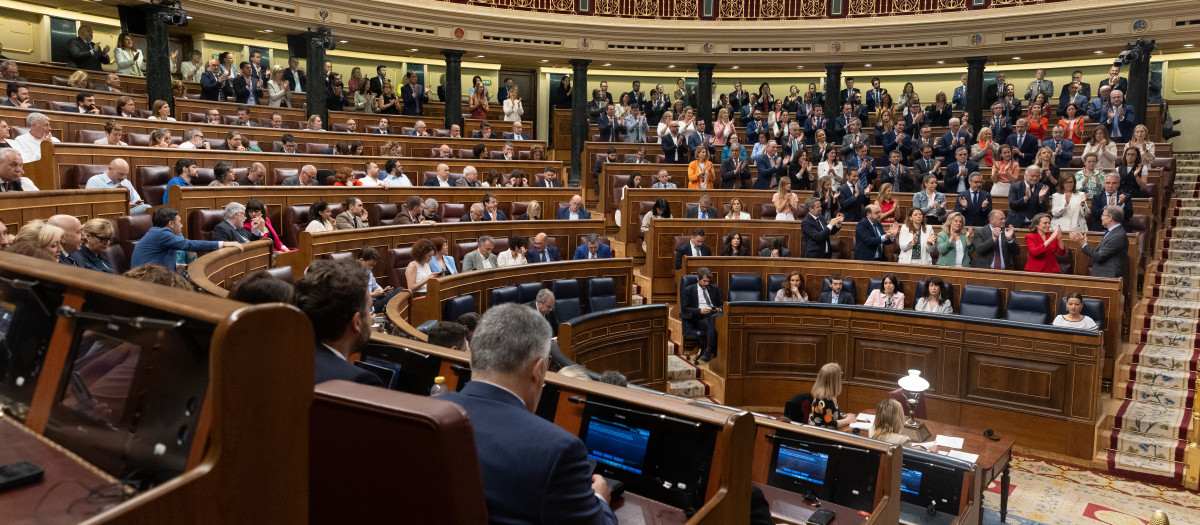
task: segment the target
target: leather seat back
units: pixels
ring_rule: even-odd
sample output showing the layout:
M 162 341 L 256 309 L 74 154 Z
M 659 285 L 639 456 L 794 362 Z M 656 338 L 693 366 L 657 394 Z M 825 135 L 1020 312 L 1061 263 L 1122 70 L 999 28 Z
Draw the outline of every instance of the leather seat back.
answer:
M 1039 292 L 1013 290 L 1009 292 L 1005 316 L 1006 320 L 1035 324 L 1046 324 L 1050 321 L 1050 317 L 1052 312 L 1050 295 Z
M 1000 309 L 1002 292 L 998 288 L 975 285 L 964 285 L 960 302 L 960 314 L 964 316 L 977 317 L 989 319 L 1000 319 Z
M 614 309 L 618 307 L 614 278 L 609 277 L 602 278 L 592 278 L 587 280 L 585 285 L 588 310 L 592 312 L 604 311 Z

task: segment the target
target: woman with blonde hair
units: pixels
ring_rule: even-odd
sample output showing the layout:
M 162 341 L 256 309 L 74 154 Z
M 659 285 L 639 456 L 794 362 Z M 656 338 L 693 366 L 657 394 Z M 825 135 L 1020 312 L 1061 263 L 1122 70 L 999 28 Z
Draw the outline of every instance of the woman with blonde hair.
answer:
M 874 204 L 880 207 L 881 215 L 880 223 L 884 224 L 892 224 L 896 223 L 896 202 L 894 196 L 894 186 L 890 183 L 884 183 L 880 188 L 877 194 L 878 197 Z
M 77 70 L 69 76 L 67 82 L 69 87 L 80 89 L 90 89 L 88 82 L 88 72 L 81 70 Z
M 969 159 L 977 163 L 989 166 L 993 166 L 995 161 L 1000 158 L 1000 144 L 993 140 L 993 132 L 990 127 L 982 126 L 977 135 L 976 143 L 971 146 Z
M 312 114 L 307 120 L 307 130 L 314 131 L 325 131 L 322 127 L 322 120 L 320 116 L 316 114 Z
M 132 35 L 128 32 L 123 32 L 118 36 L 117 45 L 114 51 L 114 58 L 116 65 L 118 74 L 125 75 L 143 76 L 145 71 L 146 63 L 145 58 L 141 50 L 136 49 Z
M 12 245 L 27 244 L 37 249 L 39 255 L 44 255 L 47 260 L 59 261 L 62 251 L 61 242 L 64 230 L 41 219 L 37 219 L 26 223 L 12 240 Z
M 836 402 L 836 398 L 841 392 L 841 384 L 842 368 L 836 363 L 826 363 L 820 370 L 811 390 L 813 401 L 810 417 L 810 424 L 835 428 L 846 425 L 854 420 L 854 414 L 843 414 L 839 409 Z
M 82 225 L 82 231 L 84 235 L 83 243 L 79 249 L 70 255 L 71 259 L 80 267 L 112 274 L 116 273 L 115 266 L 105 253 L 115 237 L 115 229 L 112 222 L 106 219 L 91 219 Z
M 524 111 L 522 101 L 519 97 L 517 86 L 514 86 L 508 90 L 507 97 L 503 102 L 504 121 L 520 121 Z
M 958 212 L 951 212 L 942 226 L 942 230 L 937 236 L 937 248 L 939 253 L 938 266 L 970 267 L 971 254 L 975 249 L 973 242 L 973 229 L 966 227 L 964 214 Z
M 796 209 L 799 204 L 797 195 L 791 191 L 791 186 L 790 179 L 785 177 L 779 179 L 777 190 L 771 199 L 776 209 L 775 220 L 796 220 L 795 215 Z
M 875 417 L 868 436 L 873 439 L 912 448 L 912 439 L 903 433 L 904 427 L 904 408 L 896 399 L 887 398 L 879 403 L 877 407 Z
M 270 69 L 269 78 L 270 79 L 267 83 L 267 88 L 269 96 L 269 106 L 274 107 L 291 107 L 291 97 L 290 84 L 283 79 L 284 68 L 277 64 Z
M 1132 138 L 1125 144 L 1125 149 L 1137 149 L 1140 153 L 1141 159 L 1147 163 L 1155 159 L 1155 144 L 1148 139 L 1148 128 L 1143 124 L 1137 124 L 1134 129 Z
M 730 110 L 727 108 L 721 108 L 718 112 L 717 118 L 713 124 L 712 134 L 713 132 L 712 144 L 723 148 L 728 142 L 730 136 L 736 134 L 736 129 L 735 125 L 730 119 Z

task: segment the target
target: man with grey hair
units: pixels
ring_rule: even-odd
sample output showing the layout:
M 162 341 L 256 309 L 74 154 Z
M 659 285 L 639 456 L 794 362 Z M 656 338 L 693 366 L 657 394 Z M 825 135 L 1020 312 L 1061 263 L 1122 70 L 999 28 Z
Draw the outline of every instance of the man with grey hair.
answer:
M 1050 203 L 1049 186 L 1041 183 L 1042 169 L 1036 165 L 1031 165 L 1026 168 L 1024 180 L 1011 184 L 1008 197 L 1010 213 L 1007 222 L 1017 227 L 1024 227 L 1028 226 L 1032 218 L 1038 214 L 1050 212 Z
M 528 304 L 544 317 L 551 328 L 553 336 L 557 336 L 558 321 L 555 309 L 555 297 L 552 291 L 547 288 L 543 288 L 536 294 L 535 300 Z
M 971 267 L 1001 270 L 1010 270 L 1014 268 L 1019 249 L 1015 241 L 1015 228 L 1010 224 L 1005 227 L 1005 213 L 1000 210 L 992 210 L 988 215 L 988 224 L 976 229 L 972 241 L 975 247 L 975 254 L 971 259 Z
M 494 247 L 494 241 L 492 237 L 485 235 L 478 238 L 478 248 L 463 256 L 463 265 L 462 272 L 464 273 L 476 270 L 491 269 L 497 267 L 497 256 L 493 253 Z M 482 204 L 477 203 L 475 204 L 482 208 Z
M 297 175 L 287 178 L 282 181 L 282 185 L 287 186 L 312 186 L 319 185 L 317 178 L 317 171 L 314 165 L 304 165 Z
M 613 254 L 609 245 L 600 242 L 598 233 L 589 233 L 585 238 L 585 243 L 578 246 L 574 254 L 573 260 L 613 258 Z
M 478 170 L 473 166 L 469 165 L 464 167 L 463 173 L 463 177 L 455 181 L 454 185 L 458 187 L 482 187 L 481 183 L 478 179 Z
M 69 256 L 80 248 L 83 238 L 82 224 L 77 217 L 70 215 L 60 214 L 50 217 L 47 221 L 48 224 L 61 228 L 63 232 L 60 243 L 61 249 L 59 256 L 59 263 L 74 266 L 78 266 L 75 260 Z
M 529 306 L 511 303 L 490 308 L 482 317 L 471 341 L 472 380 L 459 392 L 450 392 L 438 397 L 462 406 L 471 420 L 484 488 L 489 519 L 496 522 L 602 524 L 617 524 L 617 519 L 609 506 L 610 493 L 604 478 L 591 472 L 587 448 L 579 438 L 535 415 L 550 362 L 551 327 L 538 312 Z
M 39 112 L 29 113 L 25 120 L 30 132 L 10 140 L 10 144 L 21 156 L 24 163 L 36 162 L 41 159 L 41 142 L 48 141 L 55 143 L 61 142 L 51 134 L 51 122 L 49 117 Z
M 484 216 L 485 208 L 483 204 L 479 202 L 475 202 L 468 209 L 468 214 L 460 218 L 460 222 L 479 222 L 484 220 Z
M 224 208 L 224 220 L 220 221 L 212 230 L 212 240 L 243 243 L 259 240 L 261 237 L 260 230 L 264 219 L 260 216 L 252 221 L 250 231 L 243 226 L 246 222 L 245 206 L 237 202 L 230 202 Z
M 441 218 L 437 213 L 439 205 L 438 201 L 433 198 L 428 198 L 423 202 L 421 213 L 422 221 L 434 223 L 441 222 Z
M 1093 260 L 1090 269 L 1090 275 L 1097 277 L 1130 278 L 1127 274 L 1129 266 L 1128 249 L 1129 244 L 1126 231 L 1122 225 L 1124 218 L 1124 211 L 1120 205 L 1104 206 L 1101 216 L 1101 223 L 1105 231 L 1100 241 L 1096 247 L 1089 246 L 1085 232 L 1070 232 L 1071 241 L 1082 244 L 1081 252 Z
M 354 196 L 348 196 L 345 202 L 345 210 L 335 218 L 335 226 L 337 230 L 342 230 L 355 229 L 369 227 L 366 217 L 366 211 L 361 199 Z
M 6 82 L 25 82 L 26 80 L 19 76 L 19 68 L 17 62 L 10 60 L 5 60 L 4 62 L 0 62 L 0 77 Z
M 23 163 L 22 156 L 16 149 L 9 148 L 0 150 L 0 192 L 17 191 L 38 191 L 38 189 L 31 179 L 23 176 Z
M 179 149 L 210 149 L 209 143 L 204 140 L 203 132 L 198 128 L 192 128 L 185 131 L 184 134 L 183 140 L 179 146 Z

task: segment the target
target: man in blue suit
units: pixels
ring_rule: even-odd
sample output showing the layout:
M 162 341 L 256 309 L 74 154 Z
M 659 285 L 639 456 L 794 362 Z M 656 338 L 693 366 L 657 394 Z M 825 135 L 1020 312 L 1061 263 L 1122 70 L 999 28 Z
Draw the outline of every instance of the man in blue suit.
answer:
M 824 130 L 828 133 L 828 120 L 823 115 L 823 106 L 817 105 L 812 108 L 809 116 L 806 120 L 804 125 L 805 139 L 805 143 L 809 145 L 814 145 L 817 130 Z
M 953 109 L 956 110 L 961 111 L 965 110 L 966 94 L 966 86 L 968 79 L 968 75 L 964 73 L 961 77 L 961 81 L 962 85 L 955 88 L 953 92 L 952 99 Z
M 1026 167 L 1024 179 L 1010 186 L 1009 195 L 1009 206 L 1010 212 L 1007 219 L 1007 223 L 1019 228 L 1029 226 L 1032 218 L 1038 214 L 1050 212 L 1050 203 L 1049 186 L 1040 183 L 1041 177 L 1041 170 L 1037 165 Z
M 881 102 L 882 97 L 886 92 L 886 90 L 880 88 L 880 81 L 878 77 L 876 77 L 871 80 L 872 89 L 867 92 L 865 100 L 866 111 L 871 113 L 875 112 Z
M 471 358 L 472 379 L 461 391 L 443 394 L 440 398 L 460 405 L 469 416 L 474 434 L 489 519 L 492 523 L 559 523 L 616 525 L 617 519 L 609 506 L 610 492 L 604 478 L 591 473 L 587 448 L 581 440 L 554 424 L 535 415 L 549 364 L 551 328 L 542 315 L 526 305 L 511 303 L 490 308 L 482 317 L 473 335 Z
M 600 115 L 598 120 L 599 138 L 599 142 L 621 142 L 620 134 L 625 131 L 625 127 L 615 115 L 615 105 L 608 103 L 604 114 Z
M 712 273 L 707 267 L 699 267 L 696 273 L 697 280 L 696 284 L 690 284 L 683 289 L 680 297 L 681 321 L 685 332 L 700 332 L 705 346 L 696 361 L 697 364 L 707 362 L 716 356 L 717 350 L 718 334 L 716 328 L 716 318 L 722 315 L 723 298 L 718 287 L 712 283 Z
M 1129 194 L 1120 192 L 1120 176 L 1114 173 L 1106 175 L 1103 184 L 1103 191 L 1092 197 L 1091 208 L 1091 226 L 1093 231 L 1103 231 L 1107 230 L 1102 225 L 1101 219 L 1105 206 L 1116 206 L 1121 208 L 1123 212 L 1121 223 L 1125 230 L 1129 230 L 1129 220 L 1133 213 L 1132 199 Z
M 316 341 L 315 354 L 315 384 L 337 379 L 380 387 L 384 386 L 378 377 L 364 369 L 351 365 L 346 359 L 364 346 L 369 338 L 374 317 L 371 312 L 372 301 L 368 289 L 370 275 L 367 269 L 355 260 L 317 260 L 309 265 L 304 276 L 295 283 L 292 304 L 307 315 L 311 321 Z
M 148 263 L 154 263 L 165 267 L 174 273 L 176 267 L 176 251 L 206 252 L 235 246 L 240 252 L 244 249 L 240 243 L 232 241 L 225 242 L 217 241 L 189 240 L 181 236 L 183 224 L 177 211 L 169 206 L 156 209 L 151 218 L 153 225 L 136 245 L 132 254 L 132 268 Z
M 417 83 L 417 76 L 415 72 L 409 71 L 406 76 L 406 83 L 401 89 L 401 95 L 403 102 L 402 114 L 416 116 L 423 115 L 422 105 L 427 103 L 430 90 L 429 86 L 425 86 L 423 90 L 421 85 Z
M 558 209 L 556 216 L 556 220 L 583 220 L 590 219 L 590 212 L 583 208 L 583 203 L 581 195 L 574 195 L 571 199 L 568 207 Z
M 977 172 L 972 172 L 969 177 L 969 189 L 964 192 L 959 192 L 954 212 L 962 213 L 967 227 L 979 227 L 987 224 L 989 215 L 992 209 L 990 198 L 990 193 L 983 191 L 983 179 L 981 174 Z
M 893 125 L 893 129 L 888 131 L 883 135 L 882 140 L 883 149 L 885 156 L 890 158 L 890 154 L 894 151 L 900 155 L 900 163 L 907 164 L 907 154 L 910 150 L 912 141 L 911 136 L 904 131 L 904 122 L 897 122 Z
M 894 243 L 899 231 L 899 223 L 893 223 L 888 231 L 885 231 L 880 223 L 882 212 L 880 206 L 872 204 L 867 206 L 866 220 L 857 222 L 854 259 L 865 261 L 884 261 L 884 246 Z
M 547 243 L 547 234 L 543 232 L 537 234 L 533 239 L 533 248 L 527 252 L 526 257 L 528 263 L 553 262 L 561 261 L 560 253 L 556 247 Z
M 846 77 L 845 79 L 846 89 L 841 90 L 839 94 L 839 104 L 845 104 L 854 100 L 854 95 L 859 94 L 861 90 L 854 88 L 855 81 L 853 77 Z
M 214 58 L 209 61 L 207 69 L 201 76 L 200 80 L 201 88 L 201 98 L 205 100 L 216 101 L 225 101 L 227 97 L 232 96 L 233 92 L 228 73 L 221 74 L 219 61 Z
M 1054 155 L 1054 164 L 1060 168 L 1068 168 L 1073 157 L 1073 153 L 1075 145 L 1070 141 L 1065 139 L 1065 127 L 1057 125 L 1053 128 L 1051 138 L 1046 139 L 1042 144 L 1043 147 L 1050 148 Z
M 778 156 L 776 152 L 776 143 L 770 140 L 766 146 L 764 153 L 759 155 L 754 161 L 758 171 L 758 176 L 754 185 L 754 189 L 763 190 L 768 190 L 776 188 L 777 180 L 786 174 L 785 161 Z
M 951 118 L 949 121 L 950 130 L 939 138 L 938 143 L 939 149 L 934 153 L 943 158 L 947 165 L 955 154 L 958 148 L 966 148 L 969 150 L 973 141 L 969 133 L 961 128 L 961 121 L 957 118 Z
M 1124 103 L 1123 91 L 1113 90 L 1110 98 L 1111 106 L 1101 113 L 1100 124 L 1108 128 L 1113 141 L 1117 143 L 1127 143 L 1132 137 L 1135 124 L 1134 105 Z
M 960 193 L 967 191 L 971 175 L 979 172 L 978 164 L 968 159 L 967 147 L 959 147 L 954 154 L 955 160 L 947 166 L 944 181 L 945 189 L 947 193 L 951 192 Z
M 871 188 L 870 184 L 865 188 L 861 187 L 859 183 L 860 177 L 858 171 L 851 170 L 846 173 L 846 182 L 837 190 L 840 194 L 839 201 L 841 211 L 847 221 L 854 222 L 860 221 L 863 217 L 863 207 L 870 202 L 869 196 Z
M 1014 159 L 1016 159 L 1021 167 L 1027 167 L 1034 162 L 1039 145 L 1037 138 L 1032 135 L 1027 133 L 1028 127 L 1028 121 L 1025 119 L 1017 119 L 1013 132 L 1007 137 L 1006 143 L 1013 148 L 1012 152 Z
M 504 212 L 498 209 L 498 199 L 494 193 L 486 193 L 482 199 L 482 203 L 484 206 L 483 221 L 495 221 L 508 220 L 508 218 Z
M 585 238 L 585 243 L 578 246 L 574 254 L 573 260 L 613 258 L 613 254 L 611 249 L 607 244 L 599 243 L 599 236 L 595 233 L 590 233 Z

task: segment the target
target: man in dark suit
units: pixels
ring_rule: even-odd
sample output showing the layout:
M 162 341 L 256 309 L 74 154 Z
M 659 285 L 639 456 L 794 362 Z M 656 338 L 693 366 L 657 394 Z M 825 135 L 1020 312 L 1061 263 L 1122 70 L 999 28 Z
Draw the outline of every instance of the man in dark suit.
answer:
M 1108 128 L 1113 141 L 1120 144 L 1128 142 L 1133 136 L 1133 129 L 1136 123 L 1134 106 L 1125 102 L 1124 95 L 1121 90 L 1112 90 L 1110 97 L 1111 105 L 1107 110 L 1102 112 L 1099 124 Z
M 1050 203 L 1049 186 L 1041 183 L 1041 169 L 1035 165 L 1026 168 L 1024 179 L 1011 185 L 1008 198 L 1010 211 L 1007 222 L 1017 227 L 1027 227 L 1033 217 L 1040 213 L 1050 213 Z
M 872 88 L 866 93 L 865 102 L 865 110 L 870 113 L 875 112 L 881 102 L 883 94 L 887 92 L 885 89 L 881 89 L 879 77 L 874 77 L 871 81 Z
M 910 135 L 904 131 L 904 124 L 901 122 L 896 122 L 891 130 L 886 132 L 882 138 L 882 145 L 885 156 L 889 156 L 894 151 L 900 155 L 899 164 L 907 164 L 908 160 L 907 157 L 908 153 L 911 149 L 912 139 Z
M 1085 100 L 1090 100 L 1091 94 L 1091 84 L 1082 81 L 1082 71 L 1076 69 L 1072 74 L 1070 82 L 1064 83 L 1060 92 L 1059 101 L 1061 107 L 1064 99 L 1068 98 L 1071 84 L 1078 84 L 1079 88 L 1079 94 L 1083 96 Z
M 720 218 L 715 207 L 711 206 L 711 201 L 709 195 L 702 195 L 699 199 L 697 204 L 687 206 L 685 212 L 685 218 L 700 219 L 718 219 Z
M 417 76 L 415 72 L 409 71 L 406 76 L 406 83 L 401 89 L 401 95 L 403 102 L 403 108 L 401 113 L 405 115 L 418 116 L 423 115 L 423 105 L 428 103 L 429 86 L 424 86 L 424 90 L 417 82 Z
M 902 163 L 902 154 L 898 149 L 890 152 L 888 156 L 889 164 L 883 167 L 880 177 L 881 189 L 883 184 L 893 184 L 893 192 L 906 192 L 911 191 L 910 186 L 913 184 L 909 174 L 910 169 Z
M 734 83 L 735 90 L 729 94 L 728 101 L 732 108 L 741 108 L 750 104 L 749 93 L 743 89 L 742 83 L 739 81 Z
M 605 164 L 620 162 L 615 147 L 609 146 L 606 151 L 606 156 L 596 159 L 592 173 L 593 179 L 593 185 L 597 193 L 599 193 L 599 178 Z
M 765 190 L 775 189 L 778 179 L 786 175 L 786 167 L 785 160 L 777 155 L 777 147 L 775 141 L 768 141 L 764 152 L 754 159 L 755 164 L 759 173 L 754 185 L 754 189 Z
M 555 307 L 555 297 L 552 291 L 547 288 L 542 288 L 537 293 L 534 300 L 526 305 L 534 309 L 544 318 L 551 328 L 552 337 L 557 337 L 558 333 L 557 328 L 559 324 Z M 556 348 L 552 343 L 552 349 Z
M 979 173 L 979 167 L 977 163 L 968 159 L 968 147 L 959 147 L 952 157 L 954 160 L 947 166 L 944 178 L 945 188 L 946 192 L 962 193 L 967 191 L 969 187 L 971 174 Z
M 482 317 L 471 340 L 472 380 L 459 392 L 449 392 L 438 397 L 461 406 L 469 416 L 474 434 L 489 519 L 498 523 L 534 523 L 545 522 L 614 525 L 618 522 L 609 505 L 609 489 L 603 477 L 591 473 L 587 448 L 581 440 L 554 424 L 535 415 L 548 369 L 552 330 L 545 318 L 536 310 L 525 305 L 510 303 L 489 308 Z
M 562 187 L 561 183 L 558 179 L 556 168 L 547 165 L 543 173 L 544 177 L 539 179 L 534 185 L 536 187 Z
M 377 96 L 377 97 L 382 95 L 384 84 L 388 82 L 387 75 L 387 67 L 382 65 L 377 65 L 377 77 L 372 77 L 369 81 L 369 90 Z
M 843 215 L 839 214 L 827 223 L 821 214 L 821 200 L 815 197 L 810 197 L 805 203 L 804 210 L 800 210 L 804 215 L 802 222 L 802 232 L 803 240 L 802 249 L 804 258 L 822 258 L 827 259 L 831 257 L 829 238 L 840 228 L 844 219 Z
M 963 214 L 966 227 L 979 227 L 987 223 L 988 217 L 992 209 L 990 198 L 990 193 L 983 191 L 983 179 L 981 174 L 976 171 L 971 173 L 969 180 L 969 188 L 965 191 L 959 193 L 954 211 Z
M 101 64 L 109 64 L 111 60 L 109 56 L 110 46 L 101 47 L 92 41 L 93 31 L 89 25 L 83 24 L 78 28 L 77 37 L 68 40 L 67 45 L 68 56 L 67 61 L 68 66 L 75 69 L 80 69 L 98 71 L 102 69 Z
M 606 105 L 605 112 L 599 116 L 598 122 L 599 134 L 599 142 L 620 142 L 620 135 L 624 130 L 624 126 L 615 115 L 615 106 L 611 103 Z
M 951 118 L 949 122 L 950 130 L 939 138 L 938 143 L 940 150 L 939 156 L 943 157 L 948 164 L 951 159 L 959 148 L 966 148 L 969 150 L 973 141 L 969 133 L 962 128 L 960 119 L 956 118 Z
M 695 228 L 692 232 L 692 236 L 689 242 L 678 247 L 675 251 L 675 267 L 677 270 L 682 268 L 683 256 L 712 256 L 711 248 L 704 244 L 705 238 L 705 233 L 703 229 Z
M 1085 115 L 1090 101 L 1089 97 L 1083 94 L 1081 84 L 1077 82 L 1073 82 L 1064 86 L 1062 95 L 1060 97 L 1056 113 L 1061 116 L 1066 116 L 1066 106 L 1074 104 L 1077 108 L 1076 116 L 1080 116 Z
M 837 190 L 840 194 L 839 201 L 841 213 L 847 221 L 856 222 L 862 220 L 864 206 L 870 203 L 870 190 L 873 188 L 869 185 L 864 189 L 859 184 L 859 172 L 851 170 L 846 173 L 847 178 L 845 183 Z
M 574 254 L 573 260 L 613 258 L 613 254 L 611 248 L 606 244 L 599 242 L 599 236 L 594 233 L 590 233 L 585 238 L 585 243 L 578 246 Z
M 1093 247 L 1087 243 L 1086 235 L 1082 232 L 1071 232 L 1070 237 L 1073 242 L 1080 243 L 1082 253 L 1092 259 L 1090 270 L 1090 275 L 1097 277 L 1128 278 L 1127 272 L 1129 267 L 1128 250 L 1128 239 L 1125 228 L 1120 224 L 1124 218 L 1124 211 L 1118 206 L 1106 206 L 1101 215 L 1101 224 L 1105 232 L 1097 246 Z
M 252 75 L 252 69 L 249 62 L 242 61 L 239 66 L 240 75 L 232 79 L 231 84 L 237 103 L 254 105 L 259 103 L 263 95 L 262 86 Z
M 1015 238 L 1015 229 L 1011 224 L 1005 226 L 1005 213 L 1000 210 L 992 210 L 988 216 L 988 224 L 977 228 L 974 233 L 973 242 L 975 250 L 970 263 L 972 268 L 984 268 L 1002 270 L 1013 270 L 1019 250 Z
M 233 96 L 233 90 L 229 79 L 229 75 L 220 72 L 220 65 L 217 59 L 211 59 L 208 64 L 208 69 L 202 74 L 200 79 L 201 89 L 201 98 L 205 100 L 216 101 L 225 101 L 226 97 Z
M 1107 77 L 1098 84 L 1100 88 L 1107 86 L 1113 91 L 1122 91 L 1123 93 L 1128 91 L 1128 82 L 1126 78 L 1120 76 L 1120 66 L 1114 65 L 1110 67 L 1109 76 Z
M 884 246 L 893 243 L 899 234 L 899 223 L 893 223 L 886 232 L 880 223 L 882 212 L 879 206 L 873 204 L 867 206 L 866 220 L 860 221 L 856 224 L 855 260 L 872 261 L 884 261 Z
M 983 123 L 984 126 L 991 128 L 993 135 L 993 141 L 997 143 L 1007 143 L 1007 139 L 1012 131 L 1012 121 L 1004 111 L 1003 103 L 997 102 L 991 106 L 992 110 L 992 114 L 985 119 Z
M 568 207 L 558 208 L 556 215 L 556 220 L 583 220 L 590 219 L 590 212 L 583 207 L 583 201 L 581 195 L 574 195 L 571 199 Z
M 553 262 L 561 261 L 561 257 L 557 248 L 552 245 L 548 245 L 546 233 L 542 232 L 533 237 L 533 248 L 527 252 L 526 257 L 528 263 Z
M 485 120 L 480 123 L 480 130 L 473 132 L 472 138 L 489 139 L 499 139 L 501 138 L 499 134 L 493 131 L 489 122 Z
M 315 383 L 338 379 L 382 387 L 382 381 L 372 373 L 348 363 L 347 358 L 368 342 L 374 317 L 371 313 L 371 301 L 368 289 L 370 273 L 362 266 L 353 260 L 318 260 L 309 265 L 304 276 L 295 283 L 292 303 L 310 318 L 317 342 L 315 350 Z
M 1039 147 L 1039 142 L 1035 136 L 1027 133 L 1028 127 L 1028 121 L 1022 118 L 1017 120 L 1012 133 L 1007 138 L 1006 143 L 1013 148 L 1012 152 L 1014 160 L 1017 160 L 1021 167 L 1026 167 L 1032 164 L 1036 158 L 1036 154 Z
M 661 147 L 664 153 L 666 163 L 679 164 L 689 164 L 689 159 L 687 153 L 686 139 L 683 135 L 679 133 L 679 127 L 678 120 L 671 122 L 669 129 L 669 133 L 665 136 L 661 137 Z
M 813 107 L 804 125 L 805 140 L 806 144 L 810 145 L 814 144 L 818 130 L 825 130 L 828 134 L 828 120 L 823 115 L 823 107 L 819 105 Z M 813 159 L 819 161 L 824 159 Z
M 641 88 L 641 82 L 635 79 L 632 83 L 632 90 L 627 93 L 628 97 L 628 102 L 631 108 L 637 107 L 642 113 L 648 108 L 649 102 L 646 97 L 645 93 Z
M 483 221 L 495 221 L 508 220 L 508 218 L 504 212 L 498 209 L 498 199 L 494 193 L 486 193 L 482 198 L 482 203 L 484 206 Z
M 1122 209 L 1121 219 L 1117 220 L 1127 232 L 1129 228 L 1129 218 L 1133 215 L 1132 200 L 1131 195 L 1119 191 L 1120 177 L 1113 172 L 1105 176 L 1103 184 L 1103 191 L 1092 197 L 1090 205 L 1091 211 L 1090 223 L 1094 231 L 1106 231 L 1107 227 L 1103 227 L 1102 215 L 1105 209 L 1111 205 Z
M 721 315 L 721 309 L 723 305 L 723 299 L 718 287 L 711 283 L 712 277 L 711 271 L 705 267 L 699 267 L 696 273 L 698 283 L 689 285 L 683 289 L 680 300 L 681 308 L 681 318 L 684 332 L 700 331 L 705 345 L 703 350 L 697 359 L 697 363 L 706 363 L 716 356 L 718 335 L 716 329 L 715 319 Z
M 845 104 L 853 101 L 856 94 L 860 94 L 860 90 L 854 87 L 855 81 L 853 77 L 846 77 L 845 80 L 846 88 L 840 91 L 839 96 L 839 104 Z
M 1004 92 L 1006 88 L 1005 72 L 996 72 L 995 81 L 987 86 L 984 94 L 986 103 L 990 105 L 1004 96 Z
M 729 157 L 722 161 L 720 170 L 722 181 L 720 185 L 720 189 L 748 189 L 750 178 L 749 163 L 741 155 L 742 149 L 741 144 L 730 146 L 731 152 Z
M 288 90 L 295 92 L 304 92 L 306 84 L 306 75 L 305 71 L 299 68 L 299 61 L 297 57 L 289 57 L 288 64 L 288 69 L 284 71 L 283 79 L 289 84 Z
M 851 293 L 843 289 L 843 279 L 841 275 L 837 274 L 833 274 L 829 276 L 830 290 L 822 292 L 818 298 L 818 303 L 833 304 L 841 304 L 852 305 L 856 304 L 855 299 Z
M 248 230 L 242 226 L 246 221 L 245 206 L 236 202 L 231 202 L 224 207 L 224 219 L 215 226 L 212 232 L 211 240 L 245 243 L 261 239 L 260 229 L 263 222 L 262 216 L 252 221 L 252 228 Z

